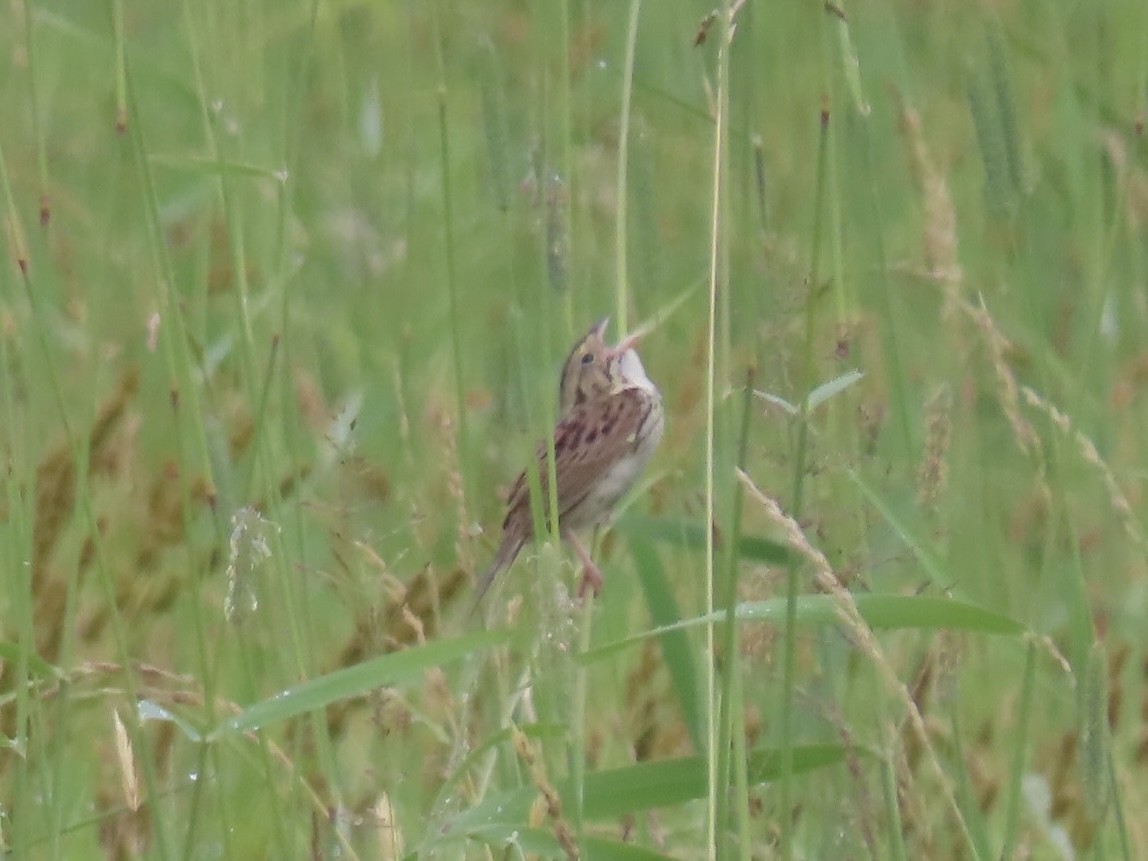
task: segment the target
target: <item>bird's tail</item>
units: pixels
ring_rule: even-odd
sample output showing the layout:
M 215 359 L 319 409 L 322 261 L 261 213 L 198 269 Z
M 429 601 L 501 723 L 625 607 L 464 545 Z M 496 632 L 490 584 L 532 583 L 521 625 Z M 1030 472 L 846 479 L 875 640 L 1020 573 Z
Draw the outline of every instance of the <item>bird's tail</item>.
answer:
M 496 577 L 500 573 L 511 565 L 524 545 L 524 539 L 511 534 L 505 534 L 494 558 L 490 564 L 482 573 L 477 576 L 478 581 L 475 599 L 470 612 L 472 617 Z

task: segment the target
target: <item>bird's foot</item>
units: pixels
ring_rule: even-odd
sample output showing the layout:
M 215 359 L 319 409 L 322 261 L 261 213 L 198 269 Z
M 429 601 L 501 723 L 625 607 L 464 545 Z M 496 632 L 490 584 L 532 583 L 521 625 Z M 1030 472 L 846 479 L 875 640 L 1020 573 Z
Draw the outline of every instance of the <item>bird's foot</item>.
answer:
M 589 553 L 571 530 L 564 530 L 564 537 L 574 550 L 583 565 L 583 571 L 578 591 L 578 597 L 581 599 L 585 597 L 588 589 L 592 591 L 592 595 L 596 597 L 601 593 L 603 582 L 601 570 L 592 560 Z
M 593 597 L 597 597 L 601 593 L 603 585 L 603 577 L 599 567 L 587 559 L 584 565 L 578 592 L 579 599 L 585 598 L 589 589 Z

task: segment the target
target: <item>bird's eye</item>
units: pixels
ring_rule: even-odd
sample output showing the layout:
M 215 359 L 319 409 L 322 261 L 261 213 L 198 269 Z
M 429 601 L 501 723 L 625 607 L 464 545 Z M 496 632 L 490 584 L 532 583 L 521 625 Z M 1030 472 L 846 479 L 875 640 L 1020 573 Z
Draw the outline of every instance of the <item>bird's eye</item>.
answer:
M 582 356 L 580 361 L 583 366 L 589 365 L 593 360 L 593 354 L 587 353 Z

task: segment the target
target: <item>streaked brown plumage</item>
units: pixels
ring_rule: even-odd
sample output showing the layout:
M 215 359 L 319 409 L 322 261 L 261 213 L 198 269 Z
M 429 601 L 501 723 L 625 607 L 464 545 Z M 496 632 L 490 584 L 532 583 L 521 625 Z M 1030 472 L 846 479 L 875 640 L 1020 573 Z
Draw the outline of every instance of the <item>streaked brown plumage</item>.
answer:
M 560 387 L 560 418 L 554 432 L 554 459 L 559 530 L 584 563 L 580 595 L 590 586 L 597 595 L 602 583 L 601 573 L 577 539 L 573 531 L 602 524 L 620 499 L 633 485 L 661 439 L 665 419 L 660 394 L 648 377 L 634 348 L 636 337 L 625 339 L 615 347 L 608 347 L 603 338 L 608 319 L 597 323 L 572 350 L 564 365 Z M 534 522 L 527 473 L 521 473 L 510 492 L 500 545 L 490 566 L 478 576 L 476 606 L 499 573 L 510 566 L 526 543 L 534 537 Z M 542 496 L 544 517 L 549 529 L 551 516 L 547 444 L 539 445 L 535 455 Z

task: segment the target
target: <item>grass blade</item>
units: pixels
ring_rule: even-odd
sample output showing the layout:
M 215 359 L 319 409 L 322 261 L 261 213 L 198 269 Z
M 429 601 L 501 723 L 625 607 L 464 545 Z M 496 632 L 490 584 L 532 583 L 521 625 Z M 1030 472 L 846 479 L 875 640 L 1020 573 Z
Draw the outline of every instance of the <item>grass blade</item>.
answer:
M 631 813 L 703 799 L 707 793 L 707 761 L 705 757 L 697 756 L 641 763 L 632 766 L 586 774 L 584 788 L 584 816 L 591 820 L 614 819 Z M 445 830 L 449 836 L 501 823 L 516 826 L 527 821 L 531 806 L 538 793 L 532 788 L 527 787 L 490 795 L 478 805 L 460 814 Z M 845 748 L 834 743 L 793 747 L 793 774 L 805 773 L 838 763 L 845 757 Z M 773 781 L 780 772 L 781 755 L 776 749 L 759 749 L 751 752 L 746 763 L 750 783 L 756 785 Z M 568 782 L 558 786 L 560 798 L 568 799 L 573 786 Z
M 426 670 L 470 656 L 475 652 L 503 644 L 511 638 L 511 632 L 505 629 L 478 633 L 450 640 L 433 641 L 425 645 L 386 655 L 315 678 L 251 705 L 237 715 L 227 719 L 207 735 L 208 740 L 216 740 L 227 734 L 253 731 L 327 706 L 340 700 L 359 695 L 384 685 L 392 685 L 419 675 Z
M 929 596 L 858 595 L 854 599 L 863 620 L 875 630 L 923 629 L 928 630 L 961 630 L 988 635 L 1021 636 L 1028 631 L 1023 624 L 1003 614 L 955 599 Z M 578 657 L 581 662 L 592 663 L 639 644 L 648 638 L 724 620 L 726 614 L 723 610 L 670 624 L 591 649 Z M 832 624 L 838 621 L 838 602 L 830 595 L 806 595 L 797 597 L 795 620 L 797 624 Z M 782 599 L 740 603 L 736 609 L 736 620 L 743 622 L 783 622 L 786 614 L 786 601 Z

